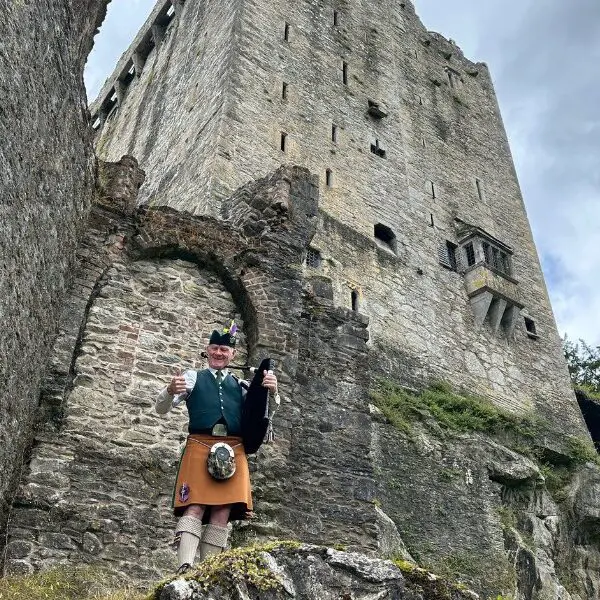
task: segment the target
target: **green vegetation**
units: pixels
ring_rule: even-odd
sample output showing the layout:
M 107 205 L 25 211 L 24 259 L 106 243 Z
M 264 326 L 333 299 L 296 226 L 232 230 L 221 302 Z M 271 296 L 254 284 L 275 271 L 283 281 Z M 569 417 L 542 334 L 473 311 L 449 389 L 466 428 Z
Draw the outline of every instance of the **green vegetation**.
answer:
M 465 584 L 456 581 L 461 575 L 469 572 L 472 568 L 473 556 L 462 560 L 458 556 L 450 559 L 440 576 L 420 567 L 414 563 L 398 558 L 391 559 L 393 563 L 399 568 L 408 583 L 409 587 L 417 587 L 422 596 L 432 600 L 454 600 L 458 597 L 472 598 L 472 592 L 468 592 L 468 588 Z M 503 583 L 509 586 L 515 587 L 514 577 L 509 575 Z M 489 600 L 511 600 L 510 596 L 499 595 Z M 480 562 L 476 558 L 476 565 Z
M 374 403 L 392 424 L 402 431 L 410 433 L 412 429 L 412 423 L 416 420 L 426 421 L 428 417 L 433 417 L 440 426 L 447 430 L 459 432 L 475 431 L 496 435 L 500 433 L 511 434 L 519 438 L 533 439 L 537 432 L 536 422 L 531 415 L 516 415 L 504 410 L 481 398 L 455 392 L 447 383 L 435 382 L 420 393 L 408 391 L 396 384 L 386 380 L 379 380 L 370 395 Z
M 107 579 L 107 575 L 100 570 L 89 567 L 85 568 L 62 567 L 41 573 L 25 576 L 17 576 L 0 579 L 0 600 L 145 600 L 144 596 L 132 590 L 122 589 L 117 592 L 108 590 L 99 584 Z
M 273 572 L 269 569 L 263 556 L 263 552 L 270 552 L 280 548 L 297 549 L 302 545 L 298 542 L 292 541 L 277 541 L 264 544 L 250 546 L 233 549 L 223 553 L 209 557 L 189 571 L 183 576 L 187 580 L 194 580 L 204 589 L 219 585 L 220 587 L 231 588 L 238 582 L 243 582 L 261 591 L 281 589 L 281 582 Z M 161 590 L 175 578 L 171 578 L 161 583 L 150 596 L 148 600 L 158 600 Z
M 565 336 L 563 340 L 563 350 L 573 385 L 580 388 L 587 394 L 595 399 L 600 400 L 600 346 L 594 347 L 589 346 L 586 342 L 581 339 L 576 343 L 572 342 Z
M 500 506 L 497 510 L 500 519 L 500 523 L 504 531 L 509 531 L 516 530 L 517 526 L 517 519 L 515 514 L 513 510 L 509 507 L 505 506 Z
M 423 590 L 423 597 L 433 600 L 452 600 L 456 597 L 457 593 L 462 593 L 466 589 L 464 585 L 448 581 L 431 573 L 415 564 L 405 560 L 396 558 L 391 560 L 400 570 L 410 586 L 416 586 Z
M 592 442 L 586 439 L 583 439 L 576 436 L 569 436 L 567 442 L 568 449 L 571 462 L 577 465 L 585 464 L 587 462 L 592 462 L 600 465 L 600 458 Z

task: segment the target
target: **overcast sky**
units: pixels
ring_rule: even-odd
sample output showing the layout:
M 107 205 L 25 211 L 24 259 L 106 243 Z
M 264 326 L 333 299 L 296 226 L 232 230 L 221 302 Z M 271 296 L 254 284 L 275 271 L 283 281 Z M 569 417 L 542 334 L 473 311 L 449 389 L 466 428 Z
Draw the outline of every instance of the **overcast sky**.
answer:
M 529 216 L 542 262 L 560 332 L 574 339 L 582 338 L 592 345 L 600 345 L 600 83 L 598 77 L 600 61 L 600 0 L 415 0 L 417 11 L 428 28 L 455 40 L 471 60 L 487 62 L 493 77 Z M 113 0 L 89 60 L 85 76 L 91 100 L 99 89 L 153 7 L 155 0 Z

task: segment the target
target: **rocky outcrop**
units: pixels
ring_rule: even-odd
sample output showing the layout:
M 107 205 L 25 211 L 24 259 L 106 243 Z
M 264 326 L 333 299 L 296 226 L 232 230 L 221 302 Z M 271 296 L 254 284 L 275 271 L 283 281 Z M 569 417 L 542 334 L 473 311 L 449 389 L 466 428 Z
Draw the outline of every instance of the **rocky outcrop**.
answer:
M 0 533 L 4 528 L 7 509 L 32 433 L 43 372 L 57 328 L 60 306 L 63 301 L 78 239 L 92 198 L 95 162 L 92 150 L 87 106 L 82 74 L 95 32 L 104 16 L 108 0 L 59 0 L 55 2 L 18 2 L 0 0 L 0 94 L 3 100 L 0 109 L 0 489 Z
M 359 553 L 353 553 L 315 546 L 285 543 L 230 552 L 209 561 L 183 578 L 176 578 L 156 591 L 156 600 L 290 600 L 473 600 L 478 597 L 463 586 L 450 583 L 409 563 L 371 558 Z

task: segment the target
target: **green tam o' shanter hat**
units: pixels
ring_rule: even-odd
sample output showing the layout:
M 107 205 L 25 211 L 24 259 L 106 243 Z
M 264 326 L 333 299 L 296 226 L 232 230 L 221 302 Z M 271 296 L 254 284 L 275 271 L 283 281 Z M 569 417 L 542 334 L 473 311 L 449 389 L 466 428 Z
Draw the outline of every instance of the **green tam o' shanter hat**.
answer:
M 232 320 L 229 326 L 224 327 L 222 333 L 215 329 L 212 333 L 209 340 L 209 344 L 228 346 L 233 348 L 236 344 L 236 334 L 238 330 L 237 326 L 233 320 Z

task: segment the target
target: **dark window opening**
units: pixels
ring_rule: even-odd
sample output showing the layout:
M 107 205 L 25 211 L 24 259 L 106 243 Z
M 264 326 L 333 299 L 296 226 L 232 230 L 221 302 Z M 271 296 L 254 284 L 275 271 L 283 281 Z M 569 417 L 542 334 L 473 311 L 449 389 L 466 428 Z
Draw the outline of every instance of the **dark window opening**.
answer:
M 600 453 L 600 404 L 592 399 L 588 395 L 584 390 L 576 389 L 575 394 L 581 411 L 588 430 L 594 443 L 596 450 Z
M 333 124 L 332 123 L 331 132 L 331 141 L 335 143 L 337 143 L 337 125 Z
M 288 84 L 285 82 L 283 82 L 282 87 L 282 99 L 287 99 L 288 95 Z
M 282 132 L 281 134 L 280 147 L 281 151 L 285 152 L 287 147 L 287 133 Z
M 382 158 L 386 158 L 386 151 L 379 145 L 379 141 L 380 140 L 376 139 L 375 144 L 371 144 L 371 152 Z
M 458 265 L 457 264 L 457 245 L 447 240 L 438 247 L 438 257 L 440 264 L 449 269 L 457 272 Z
M 524 317 L 525 326 L 527 333 L 528 336 L 534 339 L 536 339 L 538 336 L 536 329 L 536 326 L 534 320 L 528 317 Z
M 326 183 L 327 187 L 332 187 L 333 185 L 333 173 L 331 169 L 327 169 L 326 172 Z
M 351 303 L 352 309 L 354 312 L 358 312 L 359 304 L 359 294 L 356 290 L 352 290 L 351 295 Z
M 475 254 L 474 247 L 472 242 L 470 242 L 464 246 L 464 252 L 467 265 L 468 266 L 473 266 L 475 263 Z
M 485 262 L 490 266 L 504 274 L 510 275 L 510 260 L 508 255 L 494 246 L 484 241 L 482 244 Z
M 451 88 L 454 88 L 454 84 L 453 77 L 452 73 L 449 71 L 448 70 L 447 75 L 449 82 L 449 84 Z
M 485 198 L 484 195 L 483 183 L 478 179 L 476 178 L 475 180 L 477 191 L 478 196 L 480 201 L 484 201 Z
M 319 268 L 321 265 L 321 260 L 322 260 L 320 252 L 318 250 L 311 248 L 307 249 L 306 264 L 307 266 L 313 268 Z
M 285 24 L 284 31 L 284 39 L 285 41 L 289 41 L 290 31 L 290 24 L 286 22 Z
M 397 247 L 397 242 L 396 237 L 391 228 L 379 223 L 374 225 L 374 233 L 375 239 L 381 242 L 391 249 L 395 254 Z
M 433 227 L 435 226 L 434 220 L 434 216 L 433 213 L 430 213 L 430 226 Z
M 334 10 L 333 15 L 333 22 L 334 26 L 339 26 L 339 15 L 338 11 Z
M 347 62 L 343 61 L 342 68 L 342 76 L 343 82 L 346 86 L 348 83 L 348 66 Z
M 431 197 L 432 199 L 436 199 L 436 190 L 435 185 L 433 182 L 429 182 L 430 191 Z

